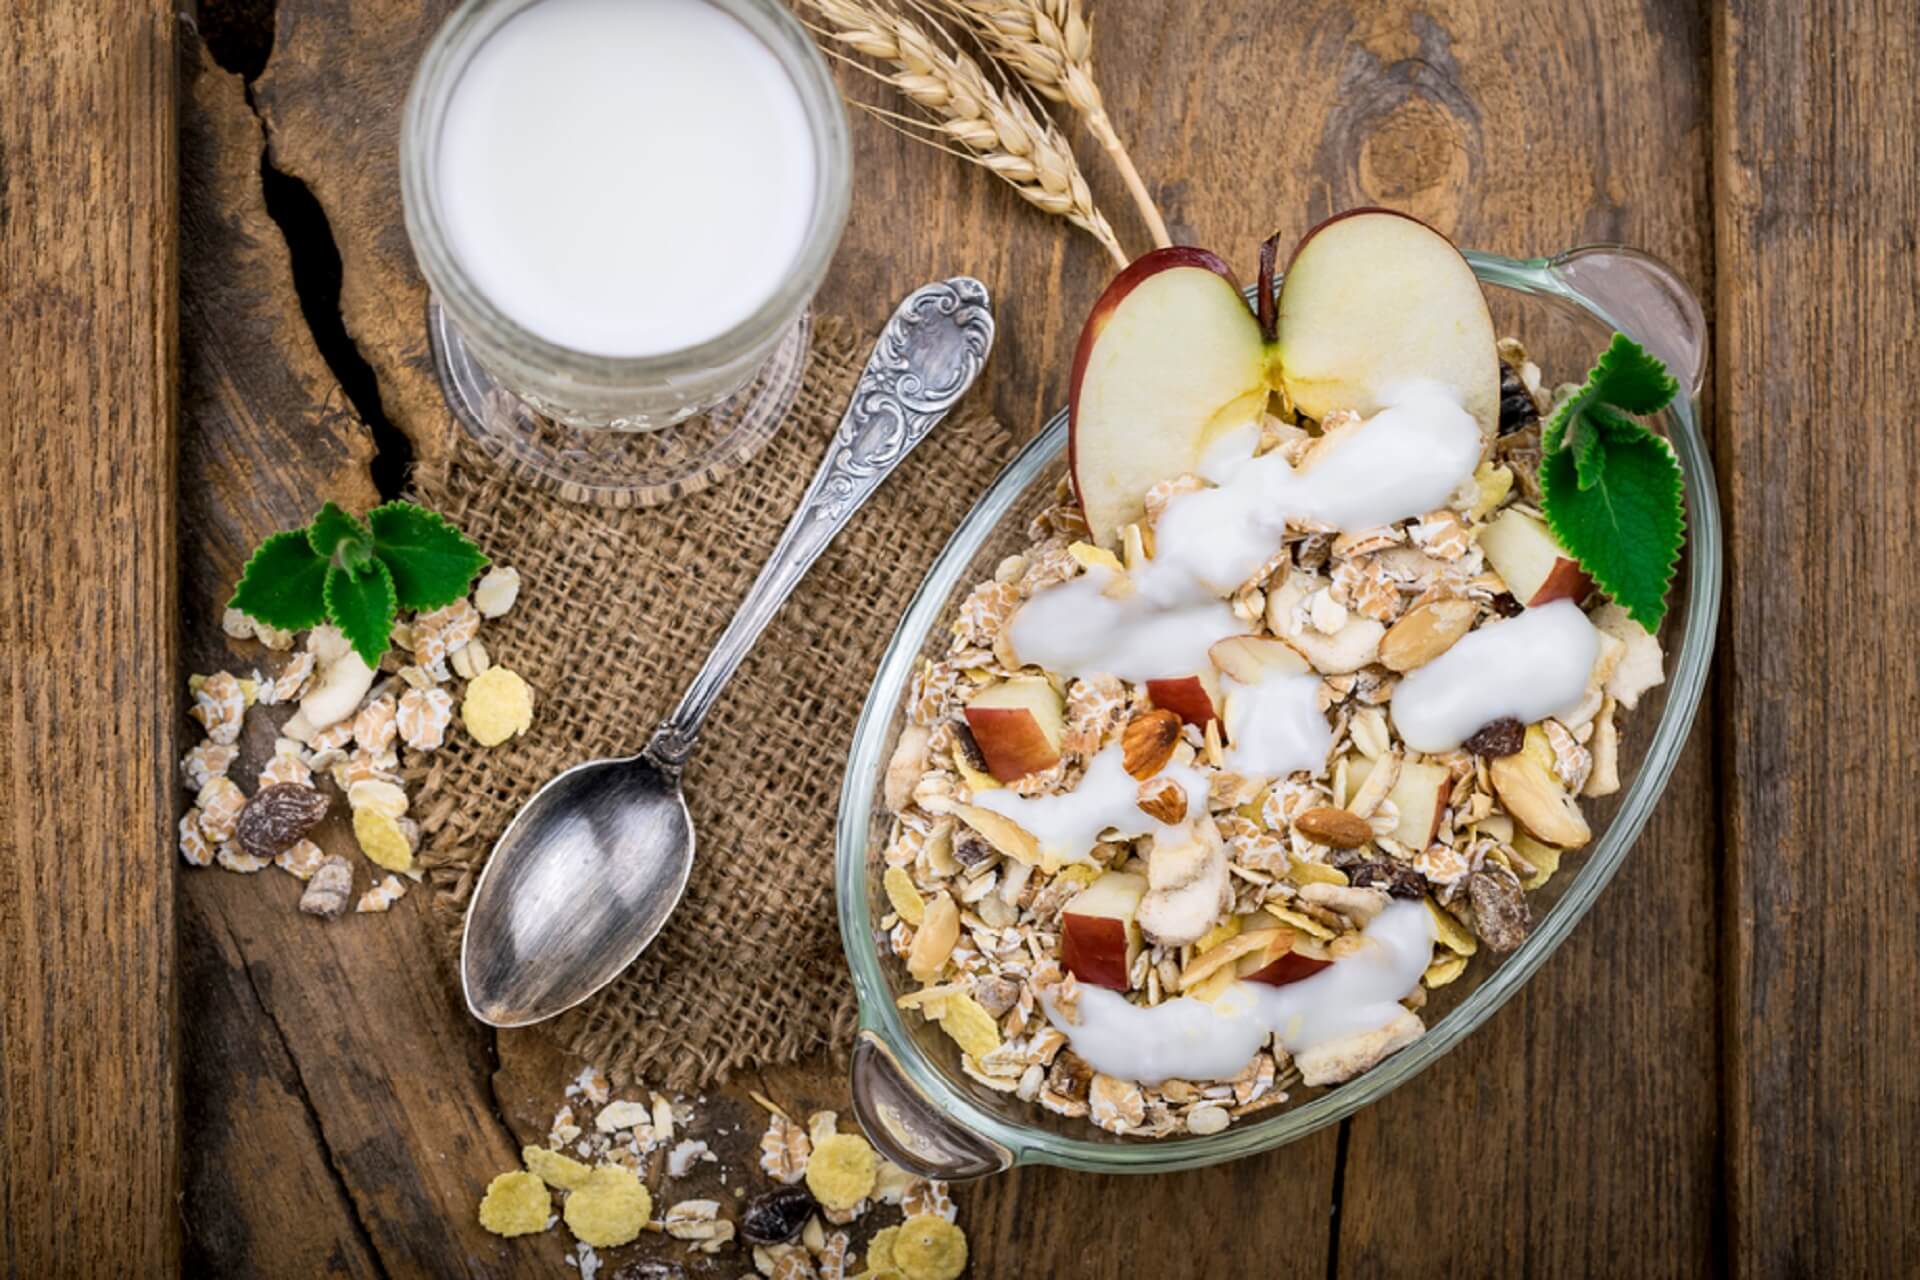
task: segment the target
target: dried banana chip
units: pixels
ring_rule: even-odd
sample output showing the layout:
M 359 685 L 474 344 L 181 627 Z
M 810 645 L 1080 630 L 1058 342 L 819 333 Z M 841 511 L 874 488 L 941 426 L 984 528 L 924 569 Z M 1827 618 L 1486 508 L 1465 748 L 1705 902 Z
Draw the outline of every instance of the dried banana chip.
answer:
M 910 874 L 902 867 L 894 866 L 888 868 L 883 879 L 883 887 L 892 906 L 901 919 L 916 927 L 921 924 L 925 913 L 925 901 L 914 885 Z
M 1437 989 L 1450 983 L 1460 976 L 1468 964 L 1468 958 L 1463 955 L 1449 953 L 1434 960 L 1426 970 L 1423 976 L 1424 985 L 1430 989 Z
M 931 1015 L 937 1018 L 943 1031 L 957 1043 L 963 1051 L 977 1060 L 999 1048 L 1001 1041 L 997 1022 L 972 995 L 956 991 L 938 1002 L 936 1011 Z
M 1425 901 L 1436 927 L 1436 936 L 1439 942 L 1449 950 L 1460 956 L 1471 956 L 1477 951 L 1478 941 L 1471 932 L 1452 915 L 1429 897 Z

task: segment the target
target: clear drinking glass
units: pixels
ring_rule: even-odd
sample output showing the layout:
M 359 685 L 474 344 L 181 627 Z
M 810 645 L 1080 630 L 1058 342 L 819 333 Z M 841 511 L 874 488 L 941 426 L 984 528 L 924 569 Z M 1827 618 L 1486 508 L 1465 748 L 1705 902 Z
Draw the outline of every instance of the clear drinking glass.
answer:
M 749 457 L 768 437 L 790 405 L 806 363 L 810 303 L 837 246 L 850 205 L 851 161 L 845 111 L 829 70 L 809 35 L 777 0 L 705 0 L 738 21 L 773 54 L 798 94 L 815 157 L 813 199 L 804 240 L 793 262 L 756 309 L 732 328 L 688 348 L 652 356 L 606 356 L 559 346 L 513 320 L 484 293 L 453 248 L 440 200 L 439 157 L 448 106 L 462 75 L 484 43 L 511 19 L 543 0 L 468 0 L 443 23 L 421 60 L 407 98 L 400 142 L 401 186 L 407 231 L 432 294 L 427 322 L 437 368 L 455 416 L 494 454 L 567 497 L 619 505 L 647 504 L 698 489 Z M 660 174 L 661 199 L 675 199 L 676 174 Z M 573 194 L 558 186 L 550 193 L 557 209 Z
M 1645 694 L 1623 729 L 1620 794 L 1584 805 L 1595 835 L 1588 848 L 1569 855 L 1551 882 L 1528 897 L 1536 923 L 1525 943 L 1503 958 L 1482 950 L 1464 977 L 1432 994 L 1423 1013 L 1429 1028 L 1421 1039 L 1350 1082 L 1322 1089 L 1295 1088 L 1294 1102 L 1212 1136 L 1153 1140 L 1115 1136 L 984 1087 L 962 1072 L 957 1047 L 937 1026 L 902 1015 L 894 1000 L 915 987 L 876 924 L 888 907 L 880 886 L 888 818 L 880 793 L 881 773 L 899 733 L 911 674 L 923 657 L 944 655 L 957 594 L 990 575 L 1000 558 L 1025 546 L 1027 519 L 1051 503 L 1066 464 L 1067 414 L 1063 409 L 1009 464 L 964 518 L 908 607 L 885 654 L 856 729 L 838 815 L 835 877 L 840 930 L 858 1001 L 860 1028 L 852 1056 L 852 1102 L 863 1129 L 885 1156 L 918 1173 L 948 1179 L 979 1177 L 1021 1163 L 1049 1164 L 1097 1172 L 1158 1172 L 1218 1163 L 1280 1146 L 1335 1122 L 1411 1079 L 1485 1021 L 1530 978 L 1585 914 L 1620 866 L 1658 802 L 1689 734 L 1711 661 L 1720 593 L 1722 548 L 1712 466 L 1694 404 L 1705 372 L 1707 331 L 1699 304 L 1673 271 L 1650 257 L 1619 246 L 1593 246 L 1530 262 L 1476 253 L 1466 255 L 1487 292 L 1497 333 L 1518 337 L 1549 379 L 1579 377 L 1618 328 L 1667 363 L 1684 391 L 1655 421 L 1675 449 L 1683 475 L 1688 531 L 1661 634 L 1667 652 L 1666 683 Z

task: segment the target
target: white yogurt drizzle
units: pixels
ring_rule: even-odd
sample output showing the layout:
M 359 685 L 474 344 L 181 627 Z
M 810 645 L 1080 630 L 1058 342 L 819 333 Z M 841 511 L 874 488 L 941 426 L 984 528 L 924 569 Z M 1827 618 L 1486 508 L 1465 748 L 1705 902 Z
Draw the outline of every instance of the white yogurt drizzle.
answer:
M 1290 518 L 1351 532 L 1423 514 L 1443 505 L 1478 465 L 1483 440 L 1476 421 L 1444 386 L 1425 380 L 1408 383 L 1386 401 L 1387 407 L 1329 443 L 1297 470 L 1279 450 L 1253 458 L 1257 432 L 1237 429 L 1210 446 L 1202 462 L 1202 474 L 1218 484 L 1173 498 L 1155 525 L 1155 556 L 1129 575 L 1132 592 L 1119 600 L 1106 593 L 1115 575 L 1100 569 L 1037 594 L 1012 619 L 1011 640 L 1021 658 L 1067 676 L 1109 674 L 1133 681 L 1191 675 L 1207 668 L 1206 649 L 1217 640 L 1249 630 L 1222 602 L 1279 550 Z
M 1318 675 L 1309 674 L 1270 677 L 1257 685 L 1247 685 L 1226 676 L 1221 679 L 1227 747 L 1224 760 L 1228 769 L 1249 777 L 1280 778 L 1299 771 L 1320 772 L 1333 745 L 1332 729 L 1318 702 L 1322 682 Z
M 1398 1001 L 1413 992 L 1432 957 L 1435 929 L 1428 908 L 1419 901 L 1395 900 L 1364 929 L 1365 945 L 1309 978 L 1281 987 L 1236 981 L 1211 1004 L 1183 996 L 1149 1008 L 1129 1003 L 1121 993 L 1082 985 L 1077 998 L 1078 1023 L 1067 1021 L 1051 998 L 1042 1001 L 1048 1019 L 1069 1038 L 1074 1052 L 1103 1075 L 1151 1085 L 1169 1079 L 1200 1081 L 1230 1079 L 1241 1072 L 1272 1036 L 1290 1053 L 1299 1054 L 1343 1038 L 1384 1027 L 1401 1013 Z
M 1572 711 L 1585 695 L 1599 647 L 1599 633 L 1574 601 L 1560 600 L 1524 611 L 1516 617 L 1489 623 L 1467 634 L 1439 657 L 1401 678 L 1389 704 L 1394 725 L 1409 748 L 1424 752 L 1450 751 L 1487 723 L 1508 717 L 1527 723 Z
M 1091 852 L 1103 832 L 1112 831 L 1123 840 L 1149 834 L 1173 838 L 1183 824 L 1162 824 L 1137 806 L 1140 782 L 1125 771 L 1121 744 L 1116 742 L 1094 756 L 1078 785 L 1068 793 L 1027 798 L 1006 790 L 989 790 L 974 796 L 972 803 L 1007 817 L 1034 837 L 1044 853 L 1062 864 L 1091 862 Z M 1173 779 L 1186 794 L 1188 814 L 1206 813 L 1210 785 L 1206 776 L 1190 766 L 1170 766 L 1155 776 Z

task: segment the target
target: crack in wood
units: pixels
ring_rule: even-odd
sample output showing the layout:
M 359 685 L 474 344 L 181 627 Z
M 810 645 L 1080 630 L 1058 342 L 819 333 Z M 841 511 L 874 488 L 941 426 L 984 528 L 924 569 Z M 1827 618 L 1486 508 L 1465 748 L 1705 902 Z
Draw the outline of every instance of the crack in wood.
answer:
M 1326 1272 L 1327 1280 L 1336 1280 L 1339 1275 L 1339 1250 L 1341 1230 L 1341 1209 L 1353 1118 L 1349 1116 L 1339 1122 L 1331 1192 Z
M 258 984 L 251 965 L 245 962 L 245 949 L 229 923 L 222 914 L 218 919 L 236 955 L 243 957 L 239 968 L 258 1006 L 279 1042 L 288 1062 L 296 1092 L 312 1135 L 341 1200 L 348 1207 L 348 1217 L 368 1257 L 372 1259 L 379 1276 L 387 1280 L 390 1274 L 332 1145 L 325 1132 L 318 1109 L 312 1099 L 296 1048 L 282 1026 L 266 992 Z

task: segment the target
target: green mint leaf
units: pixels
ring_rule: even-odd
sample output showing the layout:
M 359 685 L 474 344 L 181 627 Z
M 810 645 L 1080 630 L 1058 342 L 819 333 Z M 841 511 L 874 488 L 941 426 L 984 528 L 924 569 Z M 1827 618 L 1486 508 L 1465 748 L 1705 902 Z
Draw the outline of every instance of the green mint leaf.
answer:
M 329 500 L 316 515 L 307 530 L 307 539 L 313 551 L 329 563 L 349 563 L 347 557 L 357 552 L 362 565 L 371 549 L 372 533 L 364 524 Z
M 1568 432 L 1565 451 L 1573 455 L 1579 488 L 1584 491 L 1592 488 L 1601 481 L 1604 470 L 1605 457 L 1599 426 L 1589 414 L 1581 414 L 1574 419 Z
M 1665 408 L 1678 392 L 1678 384 L 1662 362 L 1617 331 L 1587 379 L 1586 388 L 1591 388 L 1598 399 L 1633 414 L 1648 415 Z
M 1654 631 L 1662 620 L 1684 533 L 1681 472 L 1668 442 L 1639 424 L 1625 423 L 1636 431 L 1631 437 L 1611 423 L 1604 430 L 1605 469 L 1590 488 L 1581 484 L 1576 449 L 1557 450 L 1544 456 L 1539 474 L 1543 510 L 1556 537 L 1613 600 L 1646 629 Z
M 396 612 L 395 588 L 386 566 L 377 559 L 370 559 L 365 570 L 358 573 L 339 565 L 329 566 L 325 578 L 325 602 L 328 615 L 363 660 L 375 667 L 387 648 Z
M 249 560 L 227 606 L 241 610 L 256 621 L 281 630 L 302 630 L 319 624 L 326 616 L 324 589 L 328 563 L 311 548 L 305 530 L 297 529 L 272 534 L 259 546 Z
M 466 595 L 476 574 L 489 563 L 477 545 L 439 515 L 409 503 L 395 501 L 369 511 L 367 521 L 373 535 L 373 551 L 389 573 L 399 606 L 409 610 L 429 610 L 442 607 Z

